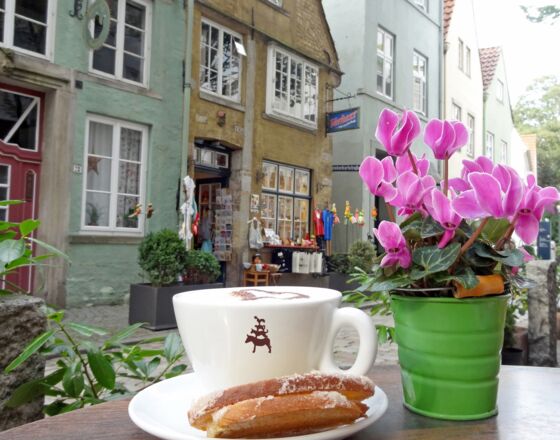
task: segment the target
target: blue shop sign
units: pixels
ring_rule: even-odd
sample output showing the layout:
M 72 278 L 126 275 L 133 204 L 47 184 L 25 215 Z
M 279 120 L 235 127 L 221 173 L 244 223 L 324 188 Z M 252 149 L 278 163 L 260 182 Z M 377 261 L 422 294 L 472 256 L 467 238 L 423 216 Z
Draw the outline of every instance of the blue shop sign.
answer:
M 551 259 L 551 226 L 550 222 L 546 221 L 541 221 L 539 224 L 539 229 L 537 243 L 537 252 L 538 256 L 542 259 L 547 260 Z
M 327 133 L 331 133 L 341 131 L 359 128 L 359 108 L 353 108 L 349 109 L 333 112 L 327 113 L 326 117 L 327 119 L 326 129 Z

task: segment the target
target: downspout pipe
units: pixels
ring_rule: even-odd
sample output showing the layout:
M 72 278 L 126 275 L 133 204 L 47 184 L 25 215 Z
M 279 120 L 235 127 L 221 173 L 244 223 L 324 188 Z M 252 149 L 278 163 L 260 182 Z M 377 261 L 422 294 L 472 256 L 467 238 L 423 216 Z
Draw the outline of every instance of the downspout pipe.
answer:
M 183 118 L 181 142 L 181 182 L 188 172 L 189 139 L 190 119 L 190 106 L 192 86 L 192 43 L 194 20 L 194 0 L 184 0 L 184 6 L 186 9 L 186 21 L 185 25 L 186 31 L 185 40 L 184 70 L 183 89 Z

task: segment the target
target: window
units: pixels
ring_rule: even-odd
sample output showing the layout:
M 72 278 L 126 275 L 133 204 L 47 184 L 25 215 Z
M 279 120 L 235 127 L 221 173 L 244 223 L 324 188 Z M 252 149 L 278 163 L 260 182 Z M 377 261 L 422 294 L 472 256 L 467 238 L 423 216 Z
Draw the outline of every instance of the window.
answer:
M 485 155 L 492 160 L 493 160 L 494 154 L 494 136 L 491 132 L 487 132 L 486 135 L 485 151 Z
M 318 66 L 309 63 L 301 58 L 271 44 L 269 50 L 268 83 L 273 85 L 272 89 L 268 86 L 267 95 L 267 113 L 293 120 L 311 127 L 316 127 L 317 122 L 319 79 Z
M 428 0 L 414 0 L 414 3 L 420 8 L 425 11 L 427 11 L 428 7 Z
M 222 152 L 206 148 L 195 147 L 195 164 L 215 168 L 229 168 L 229 154 Z
M 149 62 L 148 58 L 150 51 L 151 7 L 151 2 L 144 0 L 112 0 L 108 2 L 111 11 L 110 28 L 108 36 L 102 47 L 91 52 L 90 67 L 92 71 L 102 75 L 132 83 L 147 84 L 147 75 Z M 97 37 L 101 32 L 103 24 L 97 20 L 90 25 L 93 36 Z
M 99 117 L 89 117 L 87 125 L 84 183 L 83 226 L 85 230 L 132 232 L 142 233 L 143 219 L 142 215 L 135 215 L 136 206 L 143 203 L 146 160 L 147 128 L 136 124 Z
M 309 231 L 310 183 L 310 170 L 269 162 L 263 162 L 262 202 L 263 208 L 261 218 L 265 228 L 273 229 L 281 239 L 291 239 L 304 238 Z
M 393 67 L 394 45 L 394 36 L 382 29 L 378 29 L 377 36 L 377 81 L 376 88 L 378 93 L 390 99 L 393 99 Z
M 0 140 L 5 143 L 17 145 L 19 148 L 30 151 L 38 151 L 39 145 L 39 123 L 40 101 L 38 97 L 23 94 L 7 90 L 0 89 Z
M 458 41 L 458 67 L 462 72 L 464 69 L 464 44 L 462 40 L 460 38 Z
M 9 194 L 10 186 L 10 166 L 5 164 L 0 164 L 0 201 L 5 201 L 10 199 L 10 192 Z M 8 206 L 0 206 L 0 221 L 8 221 Z
M 414 51 L 413 56 L 413 109 L 425 115 L 427 114 L 427 91 L 426 87 L 427 83 L 427 59 Z
M 467 116 L 467 127 L 469 135 L 469 141 L 467 145 L 467 155 L 474 157 L 474 153 L 475 131 L 475 118 L 473 115 L 469 114 Z
M 502 103 L 504 102 L 504 85 L 502 81 L 498 79 L 497 82 L 497 90 L 496 94 L 497 96 L 497 100 Z
M 470 47 L 467 46 L 465 56 L 466 56 L 465 63 L 465 72 L 470 78 L 471 72 L 471 51 Z
M 54 0 L 0 0 L 0 45 L 18 50 L 29 54 L 50 57 L 51 53 L 52 13 L 51 8 L 54 8 Z
M 218 25 L 203 19 L 202 26 L 200 64 L 200 88 L 206 91 L 236 101 L 240 101 L 241 62 L 240 55 L 242 44 L 242 40 L 241 36 Z M 244 54 L 244 47 L 242 51 Z
M 502 140 L 501 139 L 500 148 L 500 153 L 499 162 L 503 164 L 507 164 L 508 160 L 508 145 L 506 141 Z
M 462 121 L 462 108 L 458 105 L 454 103 L 452 104 L 453 112 L 453 119 L 457 121 Z

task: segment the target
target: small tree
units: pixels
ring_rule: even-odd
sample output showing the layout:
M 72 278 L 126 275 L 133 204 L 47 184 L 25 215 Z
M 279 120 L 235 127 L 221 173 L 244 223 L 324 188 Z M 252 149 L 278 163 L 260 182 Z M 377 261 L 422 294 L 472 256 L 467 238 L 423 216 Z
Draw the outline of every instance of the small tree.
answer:
M 349 251 L 348 260 L 350 272 L 355 272 L 356 267 L 366 272 L 366 273 L 371 271 L 376 253 L 375 247 L 369 242 L 365 241 L 357 241 L 351 245 Z
M 168 229 L 165 229 L 154 233 L 149 233 L 142 242 L 139 248 L 139 257 L 138 261 L 140 266 L 145 272 L 152 284 L 156 287 L 172 284 L 177 280 L 178 275 L 182 273 L 185 269 L 187 254 L 185 247 L 185 243 L 181 240 L 176 232 Z
M 198 250 L 192 250 L 187 253 L 185 266 L 187 283 L 195 284 L 204 283 L 212 283 L 218 278 L 221 273 L 221 268 L 219 262 L 213 254 Z

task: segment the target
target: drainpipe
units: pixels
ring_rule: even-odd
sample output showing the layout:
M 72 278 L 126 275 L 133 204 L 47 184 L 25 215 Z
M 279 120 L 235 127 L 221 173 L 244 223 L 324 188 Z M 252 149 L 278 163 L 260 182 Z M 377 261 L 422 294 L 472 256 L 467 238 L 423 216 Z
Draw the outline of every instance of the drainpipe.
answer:
M 188 171 L 187 163 L 189 151 L 189 137 L 190 115 L 190 105 L 192 85 L 192 44 L 194 13 L 194 0 L 184 0 L 184 6 L 187 10 L 186 23 L 186 39 L 184 61 L 184 73 L 183 96 L 183 120 L 181 142 L 181 171 L 180 178 L 183 179 L 186 175 Z

